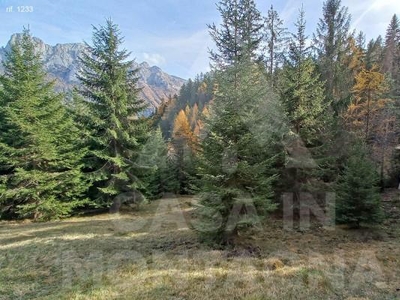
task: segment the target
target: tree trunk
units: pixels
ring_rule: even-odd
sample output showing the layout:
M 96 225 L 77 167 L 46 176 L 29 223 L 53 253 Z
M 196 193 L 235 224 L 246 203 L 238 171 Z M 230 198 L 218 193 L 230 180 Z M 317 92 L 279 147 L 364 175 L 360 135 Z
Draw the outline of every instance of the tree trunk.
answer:
M 367 105 L 366 128 L 366 134 L 365 141 L 368 142 L 369 129 L 370 113 L 370 105 L 371 95 L 371 91 L 368 91 Z

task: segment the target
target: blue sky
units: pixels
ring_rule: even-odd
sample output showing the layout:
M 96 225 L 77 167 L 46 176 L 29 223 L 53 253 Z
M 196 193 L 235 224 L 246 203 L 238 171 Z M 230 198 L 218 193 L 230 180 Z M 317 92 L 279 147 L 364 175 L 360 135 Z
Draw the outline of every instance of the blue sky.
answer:
M 208 50 L 213 44 L 209 36 L 206 24 L 218 23 L 220 18 L 216 9 L 214 0 L 82 0 L 78 1 L 66 0 L 0 0 L 0 19 L 2 24 L 0 31 L 0 45 L 5 46 L 12 34 L 21 31 L 23 26 L 29 25 L 32 33 L 49 44 L 90 41 L 92 32 L 92 25 L 103 24 L 106 18 L 111 17 L 119 26 L 125 38 L 124 47 L 132 52 L 132 56 L 139 62 L 146 61 L 153 65 L 157 65 L 169 73 L 185 78 L 193 77 L 197 74 L 208 70 Z M 365 32 L 368 38 L 376 38 L 380 33 L 384 35 L 388 24 L 394 13 L 400 14 L 400 0 L 342 0 L 342 4 L 348 6 L 351 13 L 354 27 Z M 297 16 L 298 10 L 303 2 L 306 13 L 308 30 L 310 37 L 322 12 L 322 6 L 323 0 L 257 0 L 259 10 L 265 15 L 272 3 L 285 21 L 287 27 L 291 28 Z M 33 6 L 33 13 L 17 13 L 17 6 Z M 13 6 L 13 12 L 7 12 L 7 8 Z

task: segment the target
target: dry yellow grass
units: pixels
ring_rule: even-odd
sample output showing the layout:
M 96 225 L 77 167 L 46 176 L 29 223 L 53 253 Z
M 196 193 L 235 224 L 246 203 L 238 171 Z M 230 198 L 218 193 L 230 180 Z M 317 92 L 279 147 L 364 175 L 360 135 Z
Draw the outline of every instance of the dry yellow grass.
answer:
M 338 228 L 330 231 L 316 228 L 306 232 L 285 231 L 280 220 L 270 220 L 261 228 L 252 231 L 251 237 L 242 233 L 235 249 L 223 250 L 214 250 L 199 243 L 194 232 L 190 228 L 191 198 L 159 200 L 145 206 L 140 211 L 114 215 L 105 214 L 91 217 L 73 218 L 59 222 L 39 223 L 0 222 L 0 299 L 138 299 L 142 300 L 151 299 L 248 299 L 400 299 L 400 292 L 395 290 L 400 287 L 400 239 L 397 220 L 388 220 L 387 224 L 379 228 L 357 231 L 351 231 Z

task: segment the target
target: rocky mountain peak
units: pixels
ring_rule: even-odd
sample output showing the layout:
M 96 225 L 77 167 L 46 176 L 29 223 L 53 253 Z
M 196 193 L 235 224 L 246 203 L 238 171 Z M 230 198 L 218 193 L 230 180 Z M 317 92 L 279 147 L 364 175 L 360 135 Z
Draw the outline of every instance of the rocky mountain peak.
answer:
M 66 91 L 70 90 L 79 83 L 76 76 L 80 68 L 78 58 L 85 48 L 84 44 L 80 43 L 57 44 L 53 46 L 47 44 L 38 38 L 34 37 L 35 47 L 41 53 L 45 70 L 49 75 L 50 79 L 55 79 L 56 83 L 56 88 L 61 91 Z M 181 78 L 167 74 L 156 66 L 151 66 L 146 62 L 138 63 L 134 62 L 132 68 L 139 68 L 139 78 L 138 85 L 142 88 L 141 93 L 141 97 L 147 101 L 152 107 L 158 107 L 162 100 L 171 95 L 178 94 L 181 87 L 186 81 Z M 0 47 L 0 62 L 4 59 L 7 52 L 11 49 L 11 44 L 22 38 L 22 34 L 13 34 L 5 47 Z M 3 68 L 0 64 L 0 73 Z

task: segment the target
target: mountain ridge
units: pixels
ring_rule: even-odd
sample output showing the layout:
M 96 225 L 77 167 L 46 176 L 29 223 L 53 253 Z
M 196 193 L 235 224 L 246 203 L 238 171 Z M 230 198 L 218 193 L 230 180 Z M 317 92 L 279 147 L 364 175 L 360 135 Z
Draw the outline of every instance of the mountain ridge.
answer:
M 85 47 L 84 43 L 66 43 L 64 44 L 58 43 L 54 46 L 47 44 L 39 38 L 33 37 L 36 49 L 41 53 L 44 69 L 49 74 L 49 79 L 55 80 L 56 90 L 66 92 L 71 90 L 75 86 L 80 84 L 76 76 L 80 67 L 78 59 L 79 55 L 84 51 Z M 179 93 L 181 86 L 187 81 L 177 76 L 170 75 L 157 66 L 151 66 L 146 62 L 139 63 L 133 60 L 132 67 L 134 69 L 138 68 L 138 85 L 141 89 L 140 96 L 154 108 L 158 107 L 162 100 Z M 0 48 L 0 62 L 3 61 L 12 44 L 22 36 L 18 33 L 12 35 L 6 46 Z M 0 63 L 0 72 L 5 71 L 1 63 Z

